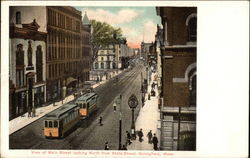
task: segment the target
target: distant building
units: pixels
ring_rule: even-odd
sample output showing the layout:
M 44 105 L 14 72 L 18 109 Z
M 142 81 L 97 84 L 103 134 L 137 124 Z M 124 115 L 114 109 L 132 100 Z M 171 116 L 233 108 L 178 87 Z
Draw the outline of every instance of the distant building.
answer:
M 98 50 L 97 57 L 94 63 L 93 64 L 93 68 L 96 70 L 111 70 L 124 68 L 125 63 L 127 62 L 132 50 L 128 46 L 125 39 L 122 39 L 117 42 L 118 43 L 112 44 L 109 45 L 109 46 L 101 48 Z
M 156 7 L 157 13 L 161 18 L 163 26 L 163 46 L 161 47 L 162 63 L 162 97 L 161 118 L 162 122 L 161 127 L 161 139 L 160 148 L 163 150 L 196 150 L 196 55 L 197 23 L 197 7 Z
M 116 69 L 117 62 L 115 57 L 116 55 L 114 48 L 114 46 L 112 45 L 109 46 L 104 48 L 100 48 L 102 49 L 98 50 L 97 57 L 94 63 L 94 69 L 97 70 L 114 69 Z
M 147 62 L 148 58 L 148 56 L 150 49 L 150 45 L 151 47 L 152 43 L 148 43 L 142 42 L 141 45 L 141 57 L 143 57 Z

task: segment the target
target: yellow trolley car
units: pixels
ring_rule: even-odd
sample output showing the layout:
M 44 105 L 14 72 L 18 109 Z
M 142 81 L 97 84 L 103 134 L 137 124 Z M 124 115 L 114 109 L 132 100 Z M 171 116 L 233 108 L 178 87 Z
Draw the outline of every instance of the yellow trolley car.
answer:
M 73 104 L 65 104 L 57 109 L 46 115 L 45 114 L 44 125 L 44 135 L 47 139 L 47 137 L 54 138 L 64 137 L 65 133 L 69 131 L 73 126 L 75 126 L 80 119 L 79 111 L 79 107 L 77 105 Z
M 83 118 L 89 117 L 91 114 L 92 113 L 96 110 L 97 110 L 97 101 L 98 95 L 95 93 L 87 93 L 77 99 L 76 101 L 76 105 L 79 106 L 80 109 L 79 110 L 80 116 Z

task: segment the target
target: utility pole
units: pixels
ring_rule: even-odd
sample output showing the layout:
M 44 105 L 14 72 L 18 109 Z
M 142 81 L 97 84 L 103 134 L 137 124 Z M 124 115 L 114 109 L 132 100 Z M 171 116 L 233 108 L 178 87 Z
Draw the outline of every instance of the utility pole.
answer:
M 122 110 L 121 112 L 122 105 L 121 107 L 122 101 L 122 95 L 120 95 L 120 109 L 119 122 L 119 149 L 120 151 L 122 147 L 121 142 L 122 126 Z
M 181 113 L 181 107 L 179 107 L 178 120 L 178 132 L 177 145 L 177 150 L 181 149 L 180 148 L 180 127 Z

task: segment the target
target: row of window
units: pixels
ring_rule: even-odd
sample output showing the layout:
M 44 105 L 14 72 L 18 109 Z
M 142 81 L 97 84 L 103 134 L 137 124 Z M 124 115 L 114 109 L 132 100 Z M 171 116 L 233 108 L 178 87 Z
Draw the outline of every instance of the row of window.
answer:
M 95 69 L 100 69 L 98 68 L 103 69 L 104 69 L 104 64 L 102 61 L 100 64 L 100 68 L 99 65 L 96 61 L 95 65 Z M 111 62 L 110 64 L 106 64 L 106 68 L 109 69 L 111 68 L 115 69 L 116 68 L 116 64 Z
M 47 69 L 47 73 L 49 78 L 51 78 L 61 76 L 65 74 L 75 73 L 76 72 L 80 72 L 85 68 L 89 68 L 89 65 L 90 61 L 88 60 L 84 61 L 77 61 L 64 63 L 56 64 L 50 64 Z
M 81 56 L 80 52 L 80 48 L 70 48 L 60 47 L 52 46 L 48 46 L 47 58 L 49 62 L 50 60 L 63 59 L 77 59 L 81 57 L 80 54 Z M 81 50 L 84 52 L 85 52 L 85 50 Z M 84 56 L 83 52 L 82 55 L 83 56 Z M 85 56 L 87 56 L 86 54 Z
M 63 124 L 65 124 L 73 120 L 77 117 L 79 116 L 79 110 L 75 111 L 74 111 L 70 113 L 69 114 L 69 115 L 63 119 Z
M 48 25 L 50 25 L 60 27 L 64 29 L 66 29 L 71 30 L 76 32 L 80 32 L 80 20 L 76 20 L 73 18 L 60 13 L 50 9 L 48 9 Z
M 59 124 L 57 120 L 52 121 L 48 121 L 46 119 L 44 123 L 46 124 L 44 126 L 47 128 L 58 128 L 59 126 Z

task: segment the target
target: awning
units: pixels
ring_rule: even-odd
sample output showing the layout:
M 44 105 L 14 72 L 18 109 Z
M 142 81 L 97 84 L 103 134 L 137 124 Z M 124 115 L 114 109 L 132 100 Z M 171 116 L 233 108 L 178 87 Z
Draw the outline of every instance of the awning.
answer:
M 67 85 L 68 85 L 73 82 L 78 80 L 72 77 L 68 77 L 67 79 L 67 83 L 66 81 Z

